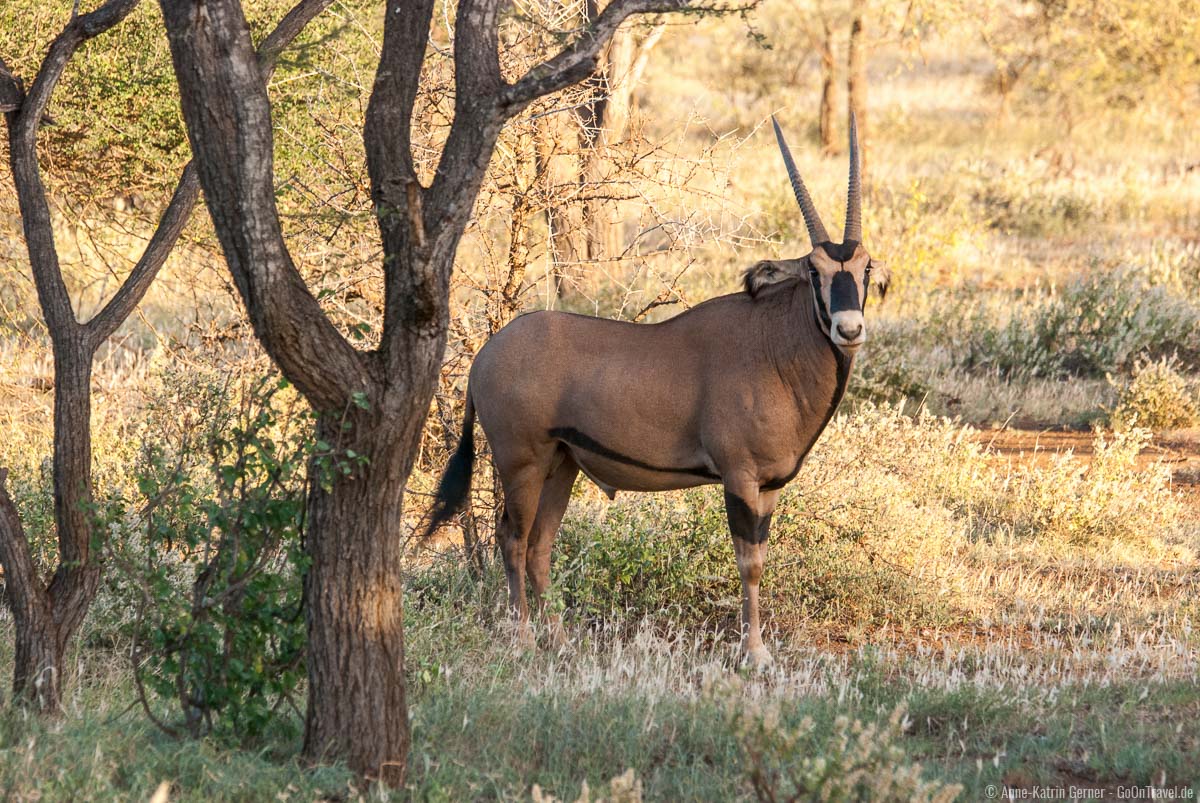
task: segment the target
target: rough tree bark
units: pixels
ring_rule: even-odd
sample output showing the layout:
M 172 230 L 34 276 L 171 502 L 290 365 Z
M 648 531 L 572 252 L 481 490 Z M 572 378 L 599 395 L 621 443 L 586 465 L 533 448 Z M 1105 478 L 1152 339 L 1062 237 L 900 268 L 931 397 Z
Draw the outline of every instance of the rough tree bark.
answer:
M 13 684 L 14 695 L 33 701 L 42 711 L 54 712 L 60 707 L 64 655 L 97 592 L 102 574 L 100 559 L 105 533 L 94 528 L 89 512 L 93 501 L 91 433 L 91 372 L 95 352 L 135 309 L 173 248 L 191 215 L 200 190 L 195 170 L 189 163 L 143 254 L 114 296 L 89 322 L 78 321 L 59 264 L 46 192 L 36 155 L 37 133 L 55 86 L 78 47 L 123 21 L 141 0 L 111 0 L 92 12 L 73 16 L 51 46 L 28 93 L 0 59 L 0 89 L 9 135 L 10 159 L 28 253 L 40 305 L 51 341 L 54 361 L 54 430 L 53 475 L 55 520 L 60 562 L 48 584 L 39 576 L 17 510 L 6 489 L 7 470 L 0 469 L 0 554 L 17 629 Z M 280 52 L 330 0 L 305 0 L 290 12 L 260 47 L 260 70 L 269 75 Z
M 869 133 L 867 107 L 867 80 L 866 71 L 864 23 L 866 12 L 866 0 L 851 0 L 851 17 L 847 56 L 847 89 L 849 110 L 855 114 L 859 145 L 859 164 L 863 183 L 866 184 L 868 175 Z
M 392 0 L 387 4 L 382 51 L 363 130 L 368 169 L 383 249 L 384 311 L 380 346 L 372 352 L 357 351 L 334 327 L 300 277 L 284 241 L 274 200 L 272 131 L 265 84 L 253 64 L 247 27 L 239 0 L 160 0 L 181 92 L 182 107 L 207 204 L 231 272 L 258 338 L 285 376 L 304 394 L 320 418 L 319 430 L 334 452 L 311 466 L 317 479 L 308 498 L 309 701 L 304 750 L 311 759 L 343 759 L 358 773 L 396 786 L 403 783 L 409 740 L 404 686 L 400 532 L 404 491 L 437 381 L 449 322 L 449 286 L 454 257 L 502 125 L 536 98 L 575 84 L 594 72 L 598 55 L 623 20 L 633 13 L 674 11 L 687 5 L 687 0 L 616 0 L 559 52 L 510 85 L 501 75 L 497 36 L 501 0 L 459 0 L 455 41 L 455 117 L 432 182 L 427 187 L 417 179 L 411 147 L 411 121 L 435 0 Z M 354 459 L 355 471 L 322 475 L 324 462 Z

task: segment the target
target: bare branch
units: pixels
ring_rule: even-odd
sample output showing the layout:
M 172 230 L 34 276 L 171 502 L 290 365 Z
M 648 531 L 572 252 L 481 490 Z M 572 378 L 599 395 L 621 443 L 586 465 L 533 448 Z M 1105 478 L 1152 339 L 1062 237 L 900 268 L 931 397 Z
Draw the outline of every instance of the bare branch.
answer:
M 507 117 L 514 116 L 535 99 L 568 87 L 588 77 L 595 69 L 600 53 L 622 23 L 629 17 L 636 14 L 676 12 L 696 7 L 691 0 L 615 0 L 569 45 L 557 54 L 531 70 L 515 83 L 507 87 L 502 94 L 499 104 Z

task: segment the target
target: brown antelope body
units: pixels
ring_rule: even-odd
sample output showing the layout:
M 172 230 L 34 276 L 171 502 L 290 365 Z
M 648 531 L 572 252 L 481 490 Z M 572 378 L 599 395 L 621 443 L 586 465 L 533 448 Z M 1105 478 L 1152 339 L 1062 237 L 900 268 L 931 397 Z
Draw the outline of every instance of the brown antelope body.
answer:
M 521 316 L 499 331 L 478 353 L 470 373 L 462 438 L 441 482 L 430 531 L 465 504 L 474 458 L 473 425 L 476 414 L 490 443 L 504 493 L 504 513 L 498 534 L 521 641 L 532 640 L 525 586 L 527 577 L 540 607 L 549 584 L 550 551 L 579 471 L 612 497 L 616 491 L 659 491 L 721 483 L 743 588 L 742 646 L 748 660 L 756 665 L 771 661 L 761 637 L 758 596 L 771 518 L 782 487 L 794 477 L 843 397 L 856 349 L 864 342 L 863 308 L 872 265 L 861 243 L 857 147 L 852 119 L 850 184 L 845 235 L 841 244 L 830 243 L 776 124 L 776 135 L 814 247 L 801 259 L 760 262 L 745 275 L 745 292 L 714 298 L 659 324 L 637 324 L 544 310 Z

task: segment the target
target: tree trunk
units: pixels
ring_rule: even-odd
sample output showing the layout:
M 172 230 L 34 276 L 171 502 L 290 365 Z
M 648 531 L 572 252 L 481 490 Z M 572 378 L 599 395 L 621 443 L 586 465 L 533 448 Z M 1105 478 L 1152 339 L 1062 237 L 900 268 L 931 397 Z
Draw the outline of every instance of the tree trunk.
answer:
M 599 58 L 594 76 L 587 86 L 587 98 L 575 116 L 549 115 L 538 127 L 540 173 L 557 195 L 566 195 L 566 200 L 548 203 L 546 213 L 550 236 L 550 252 L 558 298 L 568 297 L 570 285 L 583 279 L 579 265 L 619 258 L 626 247 L 624 216 L 621 201 L 606 183 L 614 171 L 608 149 L 627 135 L 633 108 L 634 91 L 651 53 L 665 29 L 661 23 L 640 36 L 631 30 L 618 30 Z M 594 21 L 598 13 L 594 2 L 585 5 L 586 22 Z
M 834 42 L 832 26 L 825 22 L 820 53 L 822 84 L 819 112 L 819 135 L 822 152 L 830 156 L 837 152 L 834 117 L 836 101 L 835 64 Z
M 848 65 L 847 85 L 849 109 L 855 114 L 858 137 L 860 172 L 864 185 L 867 181 L 868 171 L 869 133 L 867 107 L 867 86 L 864 27 L 865 10 L 865 0 L 851 0 L 851 23 L 848 47 Z
M 430 185 L 420 182 L 412 155 L 411 126 L 434 6 L 434 0 L 389 0 L 380 61 L 366 115 L 364 143 L 383 249 L 384 301 L 383 330 L 378 351 L 359 352 L 342 336 L 305 284 L 286 245 L 275 202 L 271 118 L 265 80 L 254 64 L 249 29 L 239 0 L 160 0 L 188 131 L 206 202 L 230 271 L 257 336 L 272 359 L 321 416 L 317 434 L 331 447 L 313 461 L 307 525 L 311 563 L 306 577 L 309 635 L 309 702 L 304 753 L 312 759 L 345 759 L 357 773 L 401 786 L 409 741 L 404 684 L 400 525 L 405 482 L 417 454 L 422 427 L 436 387 L 448 327 L 450 278 L 457 246 L 468 221 L 502 125 L 535 99 L 583 80 L 592 73 L 599 51 L 629 14 L 676 9 L 687 0 L 613 0 L 587 29 L 551 58 L 510 85 L 500 69 L 498 26 L 505 5 L 498 0 L 460 0 L 455 16 L 455 116 Z
M 47 632 L 27 634 L 30 650 L 26 655 L 32 661 L 53 661 L 41 664 L 27 664 L 24 669 L 36 672 L 35 688 L 18 688 L 23 668 L 19 659 L 14 668 L 14 692 L 34 696 L 43 710 L 55 710 L 59 704 L 66 647 L 80 627 L 99 588 L 102 568 L 93 554 L 91 417 L 91 389 L 92 349 L 84 340 L 84 330 L 80 328 L 55 344 L 54 474 L 55 521 L 58 534 L 60 563 L 46 590 L 47 616 L 43 624 Z
M 355 421 L 355 444 L 368 444 L 369 471 L 358 471 L 323 490 L 321 473 L 331 469 L 314 460 L 312 486 L 308 501 L 308 552 L 311 562 L 305 581 L 309 645 L 307 669 L 310 687 L 306 720 L 304 754 L 314 760 L 338 757 L 363 776 L 397 787 L 402 785 L 410 740 L 405 692 L 402 581 L 403 534 L 400 526 L 405 484 L 414 452 L 410 437 L 398 437 L 394 425 Z M 318 426 L 318 438 L 337 444 L 339 422 L 327 418 Z
M 637 52 L 633 31 L 621 30 L 616 33 L 604 53 L 597 75 L 595 95 L 588 108 L 581 134 L 581 148 L 582 156 L 581 181 L 590 188 L 591 199 L 587 202 L 584 213 L 587 228 L 588 256 L 592 262 L 618 258 L 624 248 L 623 215 L 621 201 L 612 197 L 615 193 L 606 186 L 609 175 L 614 172 L 607 149 L 621 141 L 629 124 L 633 87 L 630 75 Z
M 548 244 L 556 298 L 567 300 L 575 290 L 578 274 L 587 254 L 586 230 L 583 223 L 582 205 L 573 197 L 577 194 L 580 166 L 580 156 L 571 142 L 576 138 L 574 118 L 565 114 L 553 114 L 539 119 L 535 139 L 538 164 L 536 172 L 548 196 L 545 212 L 548 232 Z
M 102 571 L 92 554 L 92 527 L 89 508 L 92 497 L 90 415 L 91 350 L 82 339 L 82 329 L 77 329 L 74 336 L 65 336 L 55 342 L 54 489 L 60 563 L 48 587 L 37 573 L 16 508 L 3 485 L 5 477 L 0 475 L 0 561 L 5 566 L 7 589 L 15 620 L 16 640 L 13 674 L 13 697 L 29 701 L 39 710 L 51 714 L 60 708 L 67 646 L 77 632 L 98 589 Z
M 13 686 L 14 697 L 29 701 L 41 711 L 52 714 L 61 707 L 62 668 L 65 650 L 63 640 L 59 638 L 47 604 L 34 606 L 25 616 L 16 617 L 16 629 Z

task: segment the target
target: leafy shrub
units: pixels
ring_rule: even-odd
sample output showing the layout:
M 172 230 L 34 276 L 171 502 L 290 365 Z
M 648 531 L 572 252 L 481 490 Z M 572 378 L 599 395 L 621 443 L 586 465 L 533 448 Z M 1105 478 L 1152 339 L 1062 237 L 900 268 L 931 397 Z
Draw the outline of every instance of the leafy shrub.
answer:
M 1170 470 L 1163 466 L 1139 467 L 1136 457 L 1152 438 L 1149 430 L 1133 428 L 1115 434 L 1110 438 L 1098 433 L 1091 462 L 1085 465 L 1068 453 L 1057 455 L 1047 466 L 1019 465 L 989 496 L 979 498 L 979 511 L 995 525 L 1020 537 L 1085 546 L 1103 546 L 1115 543 L 1157 548 L 1180 514 L 1180 504 L 1171 491 Z
M 820 800 L 924 801 L 945 802 L 954 800 L 962 791 L 962 787 L 924 779 L 920 764 L 910 762 L 899 743 L 909 725 L 903 704 L 895 708 L 886 723 L 866 723 L 841 715 L 835 720 L 832 734 L 820 739 L 812 717 L 806 717 L 792 726 L 785 721 L 776 702 L 757 705 L 743 698 L 730 701 L 732 726 L 745 746 L 750 783 L 759 801 L 814 799 Z
M 1115 429 L 1124 430 L 1137 426 L 1157 431 L 1194 426 L 1200 419 L 1200 402 L 1186 379 L 1177 372 L 1178 362 L 1174 357 L 1153 360 L 1139 359 L 1129 380 L 1120 382 L 1109 376 L 1109 380 L 1118 391 L 1117 403 L 1110 412 L 1110 420 Z
M 306 563 L 302 541 L 306 463 L 312 450 L 306 434 L 305 416 L 297 411 L 298 401 L 285 382 L 263 379 L 240 389 L 229 382 L 195 382 L 195 377 L 171 377 L 150 408 L 149 435 L 137 473 L 138 499 L 110 498 L 105 513 L 110 526 L 138 527 L 112 546 L 118 592 L 135 612 L 133 625 L 135 676 L 142 694 L 175 703 L 182 715 L 182 729 L 194 736 L 210 732 L 239 741 L 258 741 L 267 733 L 294 730 L 296 719 L 287 705 L 302 678 L 305 640 L 301 580 Z
M 921 367 L 915 364 L 909 346 L 917 334 L 910 324 L 891 321 L 869 324 L 869 344 L 857 357 L 847 391 L 847 399 L 883 403 L 910 400 L 920 401 L 934 391 Z
M 977 370 L 997 370 L 1005 376 L 1062 378 L 1073 376 L 1101 378 L 1107 373 L 1130 369 L 1139 354 L 1161 355 L 1176 351 L 1186 354 L 1200 353 L 1200 310 L 1165 287 L 1153 286 L 1131 271 L 1119 271 L 1112 274 L 1090 273 L 1068 284 L 1061 292 L 1043 297 L 1018 296 L 1009 302 L 1011 309 L 1006 312 L 985 308 L 964 295 L 944 307 L 940 330 L 960 344 L 955 353 L 962 367 Z
M 740 591 L 724 509 L 712 490 L 698 489 L 671 496 L 640 495 L 630 502 L 590 509 L 591 516 L 568 515 L 556 544 L 551 576 L 564 607 L 585 619 L 602 619 L 617 615 L 636 621 L 648 616 L 695 623 L 727 617 L 739 611 Z

